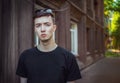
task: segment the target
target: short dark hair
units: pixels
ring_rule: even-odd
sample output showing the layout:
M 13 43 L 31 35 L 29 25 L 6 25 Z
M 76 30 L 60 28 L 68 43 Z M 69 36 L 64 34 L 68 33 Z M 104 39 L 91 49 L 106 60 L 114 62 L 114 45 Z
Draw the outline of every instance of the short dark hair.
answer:
M 44 9 L 40 9 L 36 10 L 34 15 L 34 19 L 42 16 L 51 16 L 54 24 L 55 24 L 55 20 L 54 16 L 53 11 L 52 9 L 46 9 L 48 8 Z
M 54 17 L 52 9 L 39 9 L 35 11 L 34 19 L 35 18 L 43 16 L 50 16 Z

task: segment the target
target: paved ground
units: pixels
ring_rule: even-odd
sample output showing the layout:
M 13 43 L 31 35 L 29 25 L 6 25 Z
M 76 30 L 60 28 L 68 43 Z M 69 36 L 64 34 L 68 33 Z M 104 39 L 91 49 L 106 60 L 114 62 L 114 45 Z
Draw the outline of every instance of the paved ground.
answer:
M 120 83 L 120 58 L 104 58 L 100 60 L 96 63 L 83 70 L 82 71 L 82 79 L 79 80 L 75 83 Z

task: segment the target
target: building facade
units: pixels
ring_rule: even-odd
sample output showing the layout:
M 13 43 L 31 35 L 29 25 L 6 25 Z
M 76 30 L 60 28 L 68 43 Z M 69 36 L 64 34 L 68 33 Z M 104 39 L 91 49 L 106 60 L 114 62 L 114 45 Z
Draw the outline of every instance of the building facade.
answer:
M 39 41 L 34 32 L 33 18 L 34 12 L 36 9 L 45 8 L 50 8 L 54 10 L 55 10 L 55 18 L 57 27 L 57 31 L 54 35 L 55 39 L 58 44 L 59 45 L 67 49 L 73 53 L 75 55 L 79 65 L 81 69 L 82 69 L 95 62 L 103 57 L 104 57 L 105 46 L 104 45 L 104 30 L 103 13 L 104 11 L 103 0 L 0 0 L 0 50 L 0 82 L 3 83 L 19 83 L 19 77 L 15 75 L 16 68 L 19 56 L 22 51 L 28 48 L 34 47 L 34 46 L 38 44 Z

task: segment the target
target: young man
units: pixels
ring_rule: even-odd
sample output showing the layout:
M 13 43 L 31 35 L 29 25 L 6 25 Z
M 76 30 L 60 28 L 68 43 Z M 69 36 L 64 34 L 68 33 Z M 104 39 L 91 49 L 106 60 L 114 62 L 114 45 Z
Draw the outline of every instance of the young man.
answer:
M 81 77 L 80 71 L 78 66 L 74 55 L 68 51 L 64 49 L 56 44 L 54 39 L 53 37 L 53 33 L 54 33 L 56 29 L 56 25 L 54 24 L 53 13 L 51 9 L 41 9 L 43 10 L 38 10 L 36 11 L 34 21 L 34 25 L 35 31 L 39 37 L 40 41 L 40 44 L 36 47 L 29 49 L 25 50 L 21 55 L 19 59 L 18 65 L 17 69 L 16 74 L 20 76 L 20 83 L 68 83 L 75 83 L 75 80 L 80 79 Z

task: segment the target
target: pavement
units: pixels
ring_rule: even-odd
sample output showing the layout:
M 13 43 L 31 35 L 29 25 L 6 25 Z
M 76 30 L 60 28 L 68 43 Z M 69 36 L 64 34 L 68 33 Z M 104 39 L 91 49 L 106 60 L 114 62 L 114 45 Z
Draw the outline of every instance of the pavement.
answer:
M 81 71 L 82 77 L 82 79 L 76 81 L 76 83 L 120 83 L 120 57 L 118 58 L 119 57 L 115 58 L 104 58 L 98 61 L 90 66 L 86 68 Z

